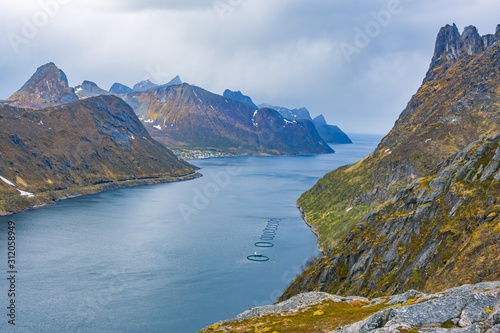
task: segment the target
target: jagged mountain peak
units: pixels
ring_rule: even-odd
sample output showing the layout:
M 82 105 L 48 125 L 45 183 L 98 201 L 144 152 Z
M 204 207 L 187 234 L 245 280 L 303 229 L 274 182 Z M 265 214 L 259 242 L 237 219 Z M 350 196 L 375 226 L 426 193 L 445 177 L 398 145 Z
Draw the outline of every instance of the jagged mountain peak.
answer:
M 254 103 L 250 97 L 245 95 L 240 91 L 232 91 L 228 89 L 226 89 L 223 94 L 223 97 L 230 98 L 241 102 L 249 105 L 256 110 L 259 109 Z
M 114 83 L 109 90 L 110 93 L 113 94 L 126 94 L 132 92 L 132 88 L 129 87 L 119 83 Z
M 41 109 L 71 103 L 77 101 L 78 97 L 75 93 L 73 89 L 69 87 L 67 78 L 64 72 L 57 67 L 54 63 L 51 62 L 39 67 L 29 80 L 15 93 L 7 100 L 11 106 L 26 108 Z
M 132 89 L 135 91 L 144 91 L 152 89 L 158 87 L 158 85 L 153 83 L 148 79 L 146 80 L 144 80 L 134 85 Z
M 322 114 L 319 115 L 313 119 L 313 123 L 317 126 L 323 126 L 327 125 L 327 124 L 326 120 Z
M 179 75 L 176 75 L 174 78 L 167 83 L 161 86 L 168 86 L 179 85 L 183 84 L 183 83 Z
M 429 70 L 424 81 L 426 82 L 435 78 L 434 69 L 448 63 L 452 64 L 466 56 L 475 55 L 484 51 L 500 41 L 500 25 L 497 26 L 496 33 L 494 36 L 492 34 L 481 36 L 475 26 L 471 25 L 465 27 L 463 32 L 461 35 L 456 24 L 449 25 L 449 24 L 440 29 L 436 40 L 434 53 Z

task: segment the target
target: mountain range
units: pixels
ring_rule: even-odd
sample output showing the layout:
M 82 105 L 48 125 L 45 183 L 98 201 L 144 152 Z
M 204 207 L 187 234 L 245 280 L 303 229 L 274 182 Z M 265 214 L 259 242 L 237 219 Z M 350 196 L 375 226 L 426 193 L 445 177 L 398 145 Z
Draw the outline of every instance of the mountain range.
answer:
M 249 105 L 256 110 L 260 108 L 268 108 L 276 110 L 282 117 L 288 120 L 307 120 L 313 123 L 320 136 L 325 142 L 333 144 L 348 144 L 352 143 L 349 137 L 337 126 L 327 124 L 323 115 L 320 115 L 313 119 L 311 117 L 308 109 L 304 107 L 297 109 L 290 109 L 283 107 L 275 106 L 268 104 L 263 104 L 255 105 L 251 98 L 243 94 L 239 91 L 232 91 L 228 89 L 223 92 L 224 97 L 236 100 Z
M 170 148 L 185 149 L 217 150 L 223 152 L 238 155 L 258 154 L 277 155 L 309 154 L 316 153 L 332 153 L 333 151 L 318 132 L 325 133 L 320 128 L 327 128 L 328 124 L 316 128 L 311 119 L 287 119 L 278 113 L 265 108 L 259 110 L 248 97 L 243 103 L 234 98 L 246 98 L 240 92 L 236 93 L 230 98 L 211 93 L 201 88 L 187 84 L 183 84 L 178 75 L 164 85 L 157 85 L 148 80 L 141 81 L 132 88 L 119 83 L 113 84 L 109 92 L 97 86 L 94 82 L 86 81 L 74 88 L 69 87 L 66 75 L 52 63 L 40 67 L 28 82 L 10 98 L 2 102 L 3 105 L 17 106 L 24 108 L 41 109 L 68 104 L 93 97 L 108 95 L 116 95 L 130 105 L 141 120 L 152 137 Z M 339 136 L 344 136 L 350 141 L 341 131 L 337 130 Z
M 139 117 L 143 121 L 153 137 L 167 146 L 172 147 L 194 149 L 215 149 L 236 154 L 270 154 L 274 155 L 285 154 L 331 153 L 333 151 L 320 137 L 312 123 L 300 120 L 296 121 L 288 121 L 273 110 L 267 109 L 256 110 L 250 105 L 209 92 L 201 88 L 187 84 L 183 84 L 139 92 L 131 92 L 121 97 L 132 106 Z

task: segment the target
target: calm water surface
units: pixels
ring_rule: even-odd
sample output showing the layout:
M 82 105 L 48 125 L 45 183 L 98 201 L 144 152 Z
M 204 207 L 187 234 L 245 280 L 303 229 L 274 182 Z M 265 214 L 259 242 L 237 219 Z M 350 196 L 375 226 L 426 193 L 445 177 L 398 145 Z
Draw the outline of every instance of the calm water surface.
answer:
M 235 157 L 194 161 L 205 177 L 186 182 L 144 186 L 113 191 L 66 200 L 49 207 L 0 218 L 0 332 L 194 332 L 219 320 L 230 318 L 251 307 L 273 302 L 300 271 L 300 267 L 308 258 L 317 254 L 316 238 L 301 219 L 294 202 L 323 175 L 339 166 L 357 161 L 372 152 L 381 137 L 368 135 L 351 135 L 355 144 L 333 146 L 336 154 L 287 157 Z M 16 328 L 7 323 L 8 289 L 7 244 L 8 220 L 16 222 Z M 277 230 L 273 248 L 259 249 L 252 244 L 259 240 L 268 218 L 280 218 L 281 222 Z M 245 257 L 257 251 L 271 257 L 267 263 L 249 262 Z

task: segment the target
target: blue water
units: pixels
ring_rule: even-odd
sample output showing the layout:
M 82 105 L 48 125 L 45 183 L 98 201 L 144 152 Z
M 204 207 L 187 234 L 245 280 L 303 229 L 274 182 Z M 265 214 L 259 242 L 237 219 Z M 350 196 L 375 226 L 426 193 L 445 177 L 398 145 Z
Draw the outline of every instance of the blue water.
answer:
M 135 187 L 80 197 L 62 201 L 53 206 L 0 218 L 0 332 L 194 332 L 221 319 L 228 319 L 253 306 L 272 303 L 300 271 L 300 266 L 309 258 L 317 254 L 316 238 L 301 219 L 294 202 L 323 175 L 339 166 L 357 161 L 370 153 L 379 141 L 381 136 L 351 135 L 355 144 L 333 146 L 336 154 L 287 157 L 234 157 L 194 161 L 204 177 L 186 182 Z M 9 219 L 15 221 L 16 243 L 16 326 L 8 325 L 7 236 Z M 253 244 L 258 241 L 269 218 L 281 218 L 272 249 L 256 248 Z M 250 262 L 245 258 L 257 250 L 271 259 L 266 262 Z

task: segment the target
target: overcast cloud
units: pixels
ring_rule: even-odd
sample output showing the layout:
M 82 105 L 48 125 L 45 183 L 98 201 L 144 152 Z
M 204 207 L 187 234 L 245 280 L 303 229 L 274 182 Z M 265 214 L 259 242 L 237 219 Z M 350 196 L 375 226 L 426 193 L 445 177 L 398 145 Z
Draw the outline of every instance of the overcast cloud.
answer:
M 39 66 L 52 61 L 67 74 L 71 86 L 75 86 L 88 79 L 108 90 L 115 81 L 131 86 L 146 78 L 163 84 L 178 74 L 182 80 L 219 94 L 226 89 L 239 90 L 253 98 L 256 103 L 268 103 L 292 108 L 306 106 L 313 115 L 324 114 L 328 121 L 351 133 L 387 133 L 422 81 L 432 57 L 436 35 L 441 27 L 455 22 L 461 31 L 466 25 L 475 25 L 481 34 L 494 33 L 499 22 L 500 3 L 496 0 L 419 0 L 361 0 L 215 0 L 141 0 L 18 0 L 0 3 L 1 50 L 0 63 L 0 99 L 7 98 L 29 78 Z M 383 12 L 390 15 L 381 15 L 378 24 L 373 14 Z M 369 38 L 359 38 L 359 30 L 367 33 Z

